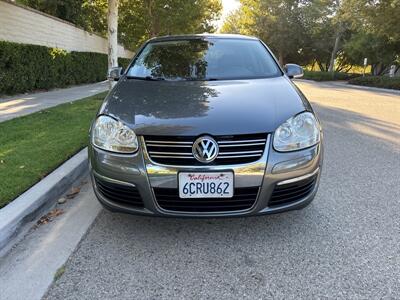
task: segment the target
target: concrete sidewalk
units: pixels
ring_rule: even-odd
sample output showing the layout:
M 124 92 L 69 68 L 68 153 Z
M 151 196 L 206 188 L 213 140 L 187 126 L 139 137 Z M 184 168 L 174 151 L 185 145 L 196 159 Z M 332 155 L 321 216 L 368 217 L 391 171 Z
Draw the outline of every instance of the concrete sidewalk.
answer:
M 73 101 L 94 95 L 104 91 L 108 90 L 108 81 L 104 81 L 98 83 L 83 85 L 62 89 L 58 89 L 46 92 L 41 92 L 28 94 L 24 94 L 11 97 L 0 98 L 0 122 L 12 119 L 21 116 L 26 115 L 54 106 L 64 103 Z

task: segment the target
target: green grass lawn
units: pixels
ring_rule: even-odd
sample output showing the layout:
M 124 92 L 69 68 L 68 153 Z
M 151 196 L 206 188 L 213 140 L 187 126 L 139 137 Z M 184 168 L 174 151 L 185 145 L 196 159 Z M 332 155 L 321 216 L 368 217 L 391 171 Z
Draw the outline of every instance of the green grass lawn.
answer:
M 88 141 L 88 132 L 90 124 L 107 93 L 102 93 L 97 95 L 70 103 L 64 104 L 26 116 L 0 123 L 0 208 L 3 207 L 55 169 L 65 161 L 87 145 Z

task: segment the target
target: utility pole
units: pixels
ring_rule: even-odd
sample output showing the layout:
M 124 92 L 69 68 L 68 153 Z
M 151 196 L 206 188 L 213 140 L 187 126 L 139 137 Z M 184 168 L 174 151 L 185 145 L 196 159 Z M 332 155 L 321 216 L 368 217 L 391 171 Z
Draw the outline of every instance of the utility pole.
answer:
M 108 0 L 108 70 L 114 67 L 118 67 L 118 42 L 117 38 L 118 24 L 118 0 Z M 110 88 L 112 87 L 112 83 L 110 80 Z

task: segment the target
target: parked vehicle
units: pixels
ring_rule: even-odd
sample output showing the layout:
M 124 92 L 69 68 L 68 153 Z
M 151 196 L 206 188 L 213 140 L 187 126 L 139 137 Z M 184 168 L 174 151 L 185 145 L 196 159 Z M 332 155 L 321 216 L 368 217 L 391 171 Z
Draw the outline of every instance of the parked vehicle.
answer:
M 236 35 L 206 35 L 169 36 L 151 39 L 140 49 L 125 72 L 118 67 L 109 71 L 109 77 L 118 81 L 106 98 L 91 127 L 89 152 L 91 172 L 95 194 L 104 207 L 114 211 L 157 216 L 194 216 L 198 217 L 247 216 L 281 212 L 305 207 L 312 201 L 317 191 L 323 158 L 322 134 L 319 122 L 308 101 L 290 80 L 303 74 L 302 68 L 290 63 L 282 69 L 267 46 L 258 38 Z

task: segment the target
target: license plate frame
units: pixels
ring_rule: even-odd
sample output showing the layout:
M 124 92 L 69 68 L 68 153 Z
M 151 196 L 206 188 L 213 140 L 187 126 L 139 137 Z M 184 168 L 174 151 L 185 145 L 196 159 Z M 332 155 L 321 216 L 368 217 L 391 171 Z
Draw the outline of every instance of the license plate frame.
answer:
M 179 172 L 177 177 L 178 183 L 178 187 L 179 197 L 182 199 L 191 199 L 212 198 L 231 199 L 234 195 L 234 189 L 235 185 L 234 178 L 234 172 L 231 170 L 222 170 L 220 171 L 183 171 Z M 210 190 L 210 185 L 213 181 L 216 184 L 215 189 L 215 193 L 197 193 L 198 189 L 197 183 L 201 183 L 203 190 L 203 183 L 209 183 L 209 192 Z M 194 176 L 191 183 L 195 183 L 196 193 L 191 193 L 191 187 L 193 190 L 193 186 L 187 186 L 189 193 L 184 193 L 185 184 L 190 182 L 189 175 Z M 221 193 L 218 193 L 218 184 L 221 183 L 220 189 L 222 189 Z M 228 182 L 229 184 L 228 188 L 222 183 Z M 225 192 L 225 187 L 227 189 Z

